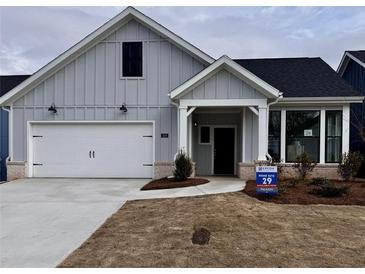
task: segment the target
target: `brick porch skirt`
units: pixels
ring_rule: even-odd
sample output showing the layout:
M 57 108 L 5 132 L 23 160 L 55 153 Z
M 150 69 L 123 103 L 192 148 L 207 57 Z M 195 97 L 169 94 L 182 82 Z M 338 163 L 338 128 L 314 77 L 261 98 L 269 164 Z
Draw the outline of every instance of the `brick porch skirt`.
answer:
M 310 174 L 308 174 L 308 178 L 323 177 L 330 179 L 339 179 L 339 176 L 337 172 L 337 164 L 318 164 Z M 246 180 L 255 180 L 255 164 L 251 163 L 238 163 L 237 174 L 239 178 Z M 281 164 L 281 174 L 279 174 L 280 178 L 284 179 L 297 178 L 298 174 L 291 164 Z

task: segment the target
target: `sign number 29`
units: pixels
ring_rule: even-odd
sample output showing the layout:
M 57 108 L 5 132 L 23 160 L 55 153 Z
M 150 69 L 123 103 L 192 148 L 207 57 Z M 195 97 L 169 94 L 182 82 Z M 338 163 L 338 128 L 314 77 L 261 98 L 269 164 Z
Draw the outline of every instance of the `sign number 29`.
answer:
M 271 184 L 272 180 L 272 178 L 268 177 L 270 178 L 263 177 L 265 178 L 261 178 L 263 179 L 263 184 Z

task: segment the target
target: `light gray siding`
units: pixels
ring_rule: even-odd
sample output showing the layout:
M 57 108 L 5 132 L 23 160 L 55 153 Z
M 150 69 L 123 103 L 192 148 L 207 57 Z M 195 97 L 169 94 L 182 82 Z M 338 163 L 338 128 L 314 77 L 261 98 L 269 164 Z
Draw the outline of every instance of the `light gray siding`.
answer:
M 188 92 L 182 99 L 265 99 L 266 97 L 261 93 L 237 77 L 233 74 L 224 69 L 222 69 L 211 77 L 206 80 Z
M 182 83 L 203 69 L 204 65 L 190 55 L 136 21 L 132 20 L 127 24 L 65 66 L 14 103 L 14 160 L 26 160 L 26 122 L 34 120 L 154 120 L 156 128 L 156 161 L 171 161 L 177 148 L 177 130 L 176 126 L 177 116 L 176 107 L 171 105 L 168 92 Z M 122 41 L 143 41 L 143 78 L 121 78 L 121 45 Z M 55 116 L 47 111 L 51 103 L 55 103 L 58 112 Z M 125 102 L 129 111 L 123 114 L 118 108 Z M 169 133 L 169 138 L 160 139 L 160 133 Z

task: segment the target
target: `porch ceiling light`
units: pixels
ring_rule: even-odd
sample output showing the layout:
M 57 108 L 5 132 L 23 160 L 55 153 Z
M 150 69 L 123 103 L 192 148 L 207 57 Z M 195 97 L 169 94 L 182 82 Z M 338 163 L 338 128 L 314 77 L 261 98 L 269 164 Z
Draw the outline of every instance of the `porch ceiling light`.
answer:
M 58 113 L 57 112 L 57 110 L 55 104 L 53 103 L 48 109 L 48 111 L 52 112 L 54 114 Z

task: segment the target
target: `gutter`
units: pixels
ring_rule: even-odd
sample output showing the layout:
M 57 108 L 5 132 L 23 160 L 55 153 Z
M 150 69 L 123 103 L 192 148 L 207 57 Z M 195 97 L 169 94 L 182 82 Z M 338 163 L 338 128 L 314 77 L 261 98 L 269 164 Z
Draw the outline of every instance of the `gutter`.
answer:
M 267 104 L 268 108 L 267 106 L 267 135 L 268 137 L 269 125 L 269 110 L 271 105 L 278 103 L 279 100 L 283 98 L 283 93 L 281 92 L 279 92 L 279 96 L 275 99 L 276 100 L 272 102 Z M 268 157 L 270 162 L 272 162 L 272 157 L 268 152 L 267 150 L 266 157 Z

